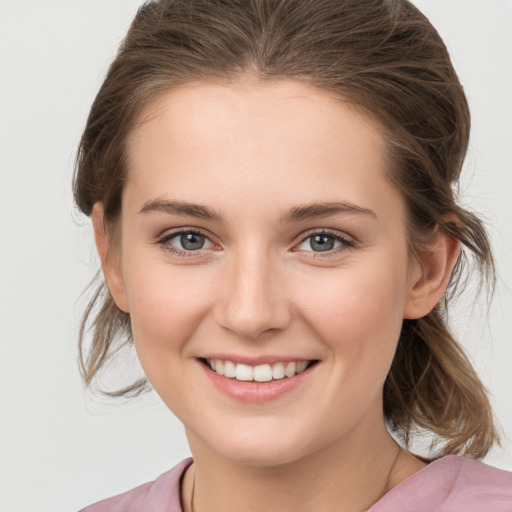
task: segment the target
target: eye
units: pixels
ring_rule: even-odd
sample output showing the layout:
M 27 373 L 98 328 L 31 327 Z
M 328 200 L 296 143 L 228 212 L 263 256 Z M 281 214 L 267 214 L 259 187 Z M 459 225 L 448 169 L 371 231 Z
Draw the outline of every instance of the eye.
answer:
M 347 247 L 354 247 L 354 242 L 337 234 L 322 232 L 318 232 L 310 235 L 303 239 L 296 250 L 306 251 L 318 253 L 335 252 L 342 250 Z
M 193 230 L 183 230 L 178 232 L 170 233 L 161 238 L 158 242 L 160 244 L 172 252 L 193 252 L 211 248 L 215 245 L 203 234 Z

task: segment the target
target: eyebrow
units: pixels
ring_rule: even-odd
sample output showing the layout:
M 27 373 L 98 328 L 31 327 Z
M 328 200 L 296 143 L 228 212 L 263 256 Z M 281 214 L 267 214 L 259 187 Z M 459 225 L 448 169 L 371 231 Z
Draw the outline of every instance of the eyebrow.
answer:
M 340 214 L 348 214 L 367 215 L 377 218 L 375 211 L 347 202 L 326 202 L 324 203 L 316 203 L 296 206 L 284 213 L 280 218 L 280 222 L 284 224 L 287 223 L 325 217 Z M 145 202 L 139 213 L 143 214 L 155 212 L 162 212 L 170 214 L 184 215 L 192 217 L 215 221 L 221 223 L 224 221 L 223 216 L 216 211 L 205 206 L 187 202 L 179 201 L 173 201 L 162 199 L 156 199 Z
M 139 213 L 140 214 L 156 212 L 162 212 L 172 214 L 185 215 L 187 216 L 220 222 L 223 222 L 223 218 L 221 214 L 207 207 L 191 203 L 179 201 L 172 201 L 161 199 L 156 199 L 145 202 Z
M 317 203 L 294 207 L 284 214 L 281 218 L 282 223 L 319 218 L 325 217 L 338 214 L 354 214 L 371 216 L 377 218 L 375 211 L 347 202 L 326 202 L 324 203 Z

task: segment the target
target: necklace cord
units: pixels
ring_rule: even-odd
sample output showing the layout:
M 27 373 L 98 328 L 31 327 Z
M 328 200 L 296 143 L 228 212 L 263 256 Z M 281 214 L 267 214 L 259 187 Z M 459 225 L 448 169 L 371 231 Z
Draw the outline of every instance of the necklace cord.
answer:
M 395 467 L 399 457 L 402 452 L 402 448 L 398 445 L 398 450 L 388 473 L 384 487 L 383 494 L 384 494 L 388 491 L 391 475 Z M 190 512 L 195 512 L 194 503 L 195 488 L 196 480 L 196 471 L 194 466 L 194 470 L 193 479 L 191 492 L 190 505 Z
M 194 470 L 193 479 L 191 493 L 190 506 L 190 510 L 191 512 L 195 512 L 194 505 L 194 496 L 195 488 L 196 474 L 196 470 L 194 466 Z

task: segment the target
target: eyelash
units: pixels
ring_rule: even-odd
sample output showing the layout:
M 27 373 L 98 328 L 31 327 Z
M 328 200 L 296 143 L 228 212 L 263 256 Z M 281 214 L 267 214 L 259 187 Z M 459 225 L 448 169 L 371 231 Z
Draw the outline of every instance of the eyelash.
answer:
M 309 239 L 315 236 L 324 236 L 332 239 L 340 244 L 340 246 L 324 252 L 311 250 L 303 252 L 310 253 L 307 257 L 312 258 L 326 258 L 330 256 L 337 255 L 341 252 L 355 247 L 356 243 L 354 239 L 343 236 L 338 232 L 327 229 L 319 229 L 315 230 L 309 231 L 302 235 L 299 243 L 295 247 L 301 245 Z M 300 249 L 293 249 L 295 253 L 301 251 Z
M 167 251 L 182 257 L 191 257 L 196 256 L 201 253 L 205 249 L 191 250 L 184 250 L 173 246 L 170 241 L 180 236 L 188 234 L 204 237 L 207 240 L 213 245 L 211 246 L 216 246 L 216 244 L 210 240 L 210 237 L 204 233 L 196 229 L 192 228 L 184 228 L 170 233 L 169 233 L 157 240 L 157 244 Z
M 327 229 L 320 229 L 307 232 L 302 235 L 298 244 L 295 244 L 296 247 L 301 245 L 314 236 L 323 236 L 331 238 L 340 244 L 339 247 L 325 251 L 310 251 L 302 250 L 305 253 L 311 253 L 310 258 L 322 258 L 331 256 L 345 250 L 356 247 L 356 242 L 352 239 L 346 238 L 338 233 Z M 196 256 L 208 249 L 186 250 L 180 249 L 172 245 L 170 241 L 180 236 L 188 234 L 204 237 L 214 247 L 218 247 L 210 238 L 209 236 L 199 230 L 192 228 L 184 228 L 167 234 L 157 240 L 157 244 L 167 251 L 182 257 L 191 257 Z M 293 251 L 298 252 L 301 250 L 294 248 Z

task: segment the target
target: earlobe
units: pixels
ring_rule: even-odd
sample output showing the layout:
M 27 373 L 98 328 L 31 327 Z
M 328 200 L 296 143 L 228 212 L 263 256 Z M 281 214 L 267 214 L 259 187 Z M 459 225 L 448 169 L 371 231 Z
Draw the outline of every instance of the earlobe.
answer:
M 101 263 L 102 270 L 109 290 L 118 308 L 122 311 L 128 313 L 129 311 L 125 285 L 120 260 L 117 251 L 113 250 L 109 233 L 104 218 L 104 211 L 102 203 L 95 203 L 91 214 L 96 246 Z
M 415 270 L 412 274 L 412 280 L 408 299 L 405 305 L 404 314 L 404 319 L 417 319 L 425 316 L 441 301 L 449 282 L 460 251 L 460 244 L 457 239 L 442 228 L 438 228 L 435 238 L 431 243 L 429 249 L 420 255 L 418 260 L 414 262 Z

